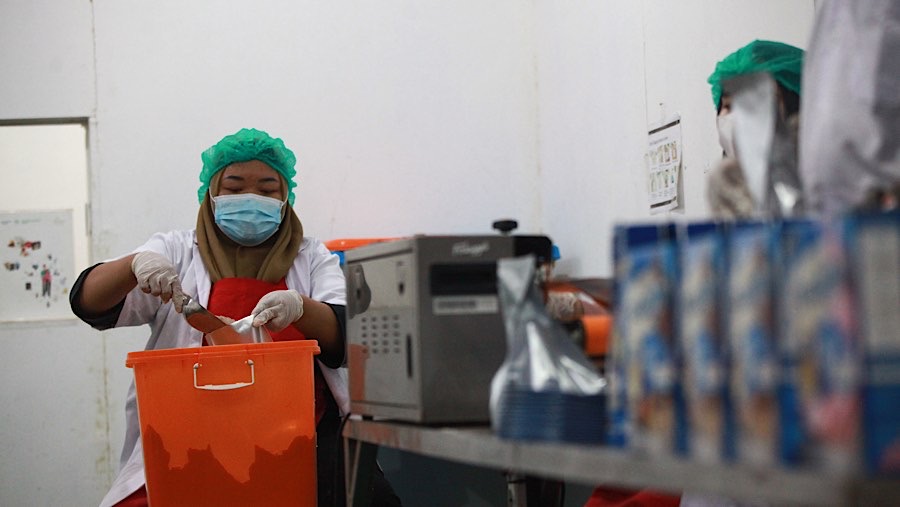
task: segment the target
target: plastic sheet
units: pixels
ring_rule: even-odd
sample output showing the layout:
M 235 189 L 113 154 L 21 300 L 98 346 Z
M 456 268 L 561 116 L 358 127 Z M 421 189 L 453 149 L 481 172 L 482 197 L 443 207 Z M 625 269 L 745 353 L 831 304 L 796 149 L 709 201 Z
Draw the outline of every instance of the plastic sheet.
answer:
M 492 380 L 490 402 L 492 426 L 501 437 L 590 442 L 601 442 L 603 434 L 603 407 L 606 381 L 601 378 L 593 364 L 571 340 L 563 327 L 548 315 L 540 291 L 535 283 L 535 257 L 529 256 L 499 260 L 498 265 L 499 292 L 507 339 L 507 357 Z M 542 423 L 535 424 L 537 417 Z
M 256 327 L 252 325 L 253 319 L 252 315 L 236 321 L 229 325 L 242 337 L 242 343 L 260 343 L 271 342 L 273 341 L 270 334 L 264 326 Z
M 756 215 L 763 218 L 799 216 L 804 210 L 797 156 L 797 132 L 796 117 L 785 118 L 778 113 L 775 81 L 767 73 L 756 73 L 727 80 L 723 85 L 732 98 L 731 113 L 734 117 L 737 154 L 751 195 L 755 204 Z
M 240 344 L 265 343 L 273 341 L 270 334 L 264 326 L 256 327 L 252 326 L 253 317 L 252 315 L 233 322 L 217 330 L 205 335 L 207 342 L 211 345 L 227 345 Z
M 829 1 L 822 2 L 804 67 L 801 115 L 803 127 L 801 133 L 801 171 L 809 210 L 816 215 L 831 217 L 864 204 L 874 191 L 892 191 L 900 194 L 900 57 L 900 4 L 894 0 L 870 0 L 865 2 Z

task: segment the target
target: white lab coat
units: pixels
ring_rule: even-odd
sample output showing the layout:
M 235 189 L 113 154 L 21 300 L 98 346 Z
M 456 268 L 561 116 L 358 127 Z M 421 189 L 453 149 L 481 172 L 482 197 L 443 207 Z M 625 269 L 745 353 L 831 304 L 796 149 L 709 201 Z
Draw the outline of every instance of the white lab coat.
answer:
M 135 288 L 127 296 L 116 327 L 150 324 L 151 332 L 145 350 L 201 346 L 202 333 L 190 327 L 182 315 L 177 313 L 172 304 L 162 304 L 160 298 L 148 295 Z M 330 252 L 319 240 L 304 237 L 297 256 L 286 277 L 286 284 L 290 288 L 319 302 L 345 305 L 345 283 L 338 257 Z M 157 233 L 135 251 L 152 251 L 163 255 L 172 262 L 178 272 L 184 292 L 193 297 L 204 306 L 208 304 L 211 287 L 209 275 L 201 259 L 194 230 Z M 143 457 L 136 403 L 135 385 L 132 380 L 126 399 L 126 436 L 121 458 L 119 472 L 110 490 L 102 501 L 100 507 L 113 506 L 145 484 Z M 346 368 L 332 369 L 320 363 L 321 370 L 342 413 L 346 414 L 350 410 L 346 378 Z

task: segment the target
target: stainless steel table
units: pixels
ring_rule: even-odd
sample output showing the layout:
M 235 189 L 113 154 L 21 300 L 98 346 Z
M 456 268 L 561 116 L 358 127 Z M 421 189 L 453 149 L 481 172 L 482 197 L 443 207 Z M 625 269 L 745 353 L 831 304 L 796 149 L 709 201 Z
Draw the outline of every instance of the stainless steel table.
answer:
M 759 469 L 738 465 L 706 465 L 673 458 L 642 458 L 631 453 L 606 447 L 508 441 L 496 438 L 487 427 L 435 427 L 396 422 L 366 420 L 351 418 L 344 427 L 348 506 L 368 506 L 367 494 L 378 446 L 384 446 L 435 458 L 524 475 L 541 477 L 588 485 L 606 484 L 625 487 L 648 488 L 660 491 L 706 493 L 742 501 L 786 505 L 840 506 L 847 505 L 900 505 L 900 480 L 865 480 L 855 477 L 830 475 L 818 472 L 777 469 Z

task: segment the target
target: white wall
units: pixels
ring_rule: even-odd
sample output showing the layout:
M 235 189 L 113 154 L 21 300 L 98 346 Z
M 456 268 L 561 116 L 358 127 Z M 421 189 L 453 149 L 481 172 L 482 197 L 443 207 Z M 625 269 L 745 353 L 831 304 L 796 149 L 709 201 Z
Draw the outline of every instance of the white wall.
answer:
M 4 0 L 0 5 L 0 119 L 68 118 L 89 116 L 93 113 L 95 104 L 91 2 L 76 0 Z
M 647 218 L 643 158 L 647 123 L 658 119 L 658 101 L 682 115 L 687 169 L 685 216 L 702 216 L 702 172 L 717 153 L 714 117 L 705 80 L 717 59 L 753 38 L 764 36 L 804 45 L 812 19 L 812 1 L 606 1 L 494 0 L 358 2 L 272 1 L 254 2 L 102 0 L 35 1 L 16 0 L 0 3 L 0 121 L 23 118 L 90 116 L 92 253 L 94 261 L 129 251 L 155 231 L 194 226 L 200 152 L 224 135 L 251 125 L 283 138 L 297 154 L 300 185 L 296 207 L 308 234 L 323 238 L 439 233 L 490 233 L 490 221 L 502 217 L 518 218 L 522 232 L 545 232 L 560 244 L 565 259 L 560 268 L 576 276 L 609 275 L 609 227 L 616 220 Z M 13 357 L 24 366 L 80 365 L 84 373 L 6 383 L 2 399 L 31 399 L 39 417 L 5 409 L 0 439 L 23 438 L 27 429 L 52 433 L 34 442 L 32 455 L 4 456 L 0 479 L 0 505 L 96 504 L 116 467 L 122 436 L 122 399 L 132 372 L 123 367 L 126 352 L 142 348 L 145 329 L 98 332 L 79 326 L 0 329 L 0 344 L 16 346 Z M 109 434 L 106 454 L 85 453 L 80 431 L 96 422 L 98 435 Z M 35 419 L 58 419 L 53 426 L 41 426 Z
M 535 79 L 531 12 L 517 0 L 467 2 L 261 2 L 246 13 L 247 3 L 110 1 L 96 3 L 99 155 L 96 229 L 111 254 L 135 247 L 154 231 L 195 224 L 200 151 L 242 127 L 257 127 L 282 138 L 298 155 L 299 190 L 296 208 L 308 234 L 323 238 L 439 232 L 489 232 L 492 218 L 514 215 L 536 230 L 539 226 L 535 141 Z M 147 219 L 134 222 L 135 214 Z
M 105 344 L 95 332 L 74 318 L 68 321 L 5 323 L 0 326 L 0 440 L 0 505 L 95 505 L 112 480 L 112 470 L 107 399 L 105 384 Z M 95 102 L 91 3 L 77 0 L 3 0 L 0 9 L 0 121 L 41 119 L 86 118 L 94 113 Z M 0 194 L 0 210 L 72 208 L 75 223 L 83 228 L 83 204 L 87 193 L 83 133 L 79 136 L 51 136 L 43 146 L 30 146 L 31 140 L 20 136 L 14 147 L 5 147 L 0 168 L 3 184 Z M 75 174 L 59 174 L 51 181 L 43 177 L 47 165 L 22 167 L 24 153 L 37 151 L 42 156 L 27 163 L 52 164 L 65 161 Z M 76 237 L 76 269 L 87 262 L 84 237 Z M 26 196 L 36 181 L 46 189 L 42 197 Z
M 541 183 L 544 190 L 543 228 L 560 247 L 562 258 L 557 267 L 557 272 L 577 276 L 607 276 L 602 268 L 607 266 L 609 225 L 618 220 L 646 215 L 641 176 L 643 150 L 646 145 L 644 89 L 645 75 L 642 1 L 601 2 L 582 1 L 578 2 L 542 2 L 538 4 L 538 45 Z

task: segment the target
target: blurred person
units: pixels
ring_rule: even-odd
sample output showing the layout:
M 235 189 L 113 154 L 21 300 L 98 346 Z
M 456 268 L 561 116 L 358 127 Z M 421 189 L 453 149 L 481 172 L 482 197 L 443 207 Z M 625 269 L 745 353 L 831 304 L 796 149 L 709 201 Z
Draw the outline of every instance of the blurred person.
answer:
M 803 50 L 785 43 L 763 40 L 754 40 L 719 61 L 707 81 L 711 85 L 712 99 L 717 111 L 717 127 L 720 145 L 723 151 L 723 158 L 710 174 L 707 189 L 707 199 L 713 215 L 718 218 L 730 219 L 747 218 L 753 215 L 757 206 L 748 187 L 746 177 L 739 163 L 735 143 L 734 120 L 732 114 L 732 97 L 723 91 L 723 84 L 730 79 L 759 72 L 768 73 L 776 82 L 777 115 L 779 120 L 788 125 L 790 135 L 796 137 L 799 124 L 801 82 L 804 54 Z
M 204 337 L 180 315 L 188 293 L 215 314 L 234 321 L 252 314 L 254 326 L 266 326 L 275 341 L 317 339 L 322 352 L 314 363 L 318 488 L 318 505 L 344 505 L 343 455 L 340 434 L 341 418 L 349 409 L 345 370 L 345 283 L 338 259 L 319 240 L 304 236 L 302 224 L 293 210 L 296 156 L 281 140 L 256 129 L 241 129 L 203 152 L 198 197 L 200 204 L 196 229 L 156 233 L 133 253 L 89 267 L 79 276 L 69 297 L 74 314 L 97 329 L 150 324 L 150 334 L 146 350 L 202 346 Z M 126 401 L 126 436 L 118 474 L 100 506 L 147 506 L 142 443 L 137 414 L 135 384 L 131 382 Z M 401 505 L 379 470 L 373 479 L 375 505 Z

